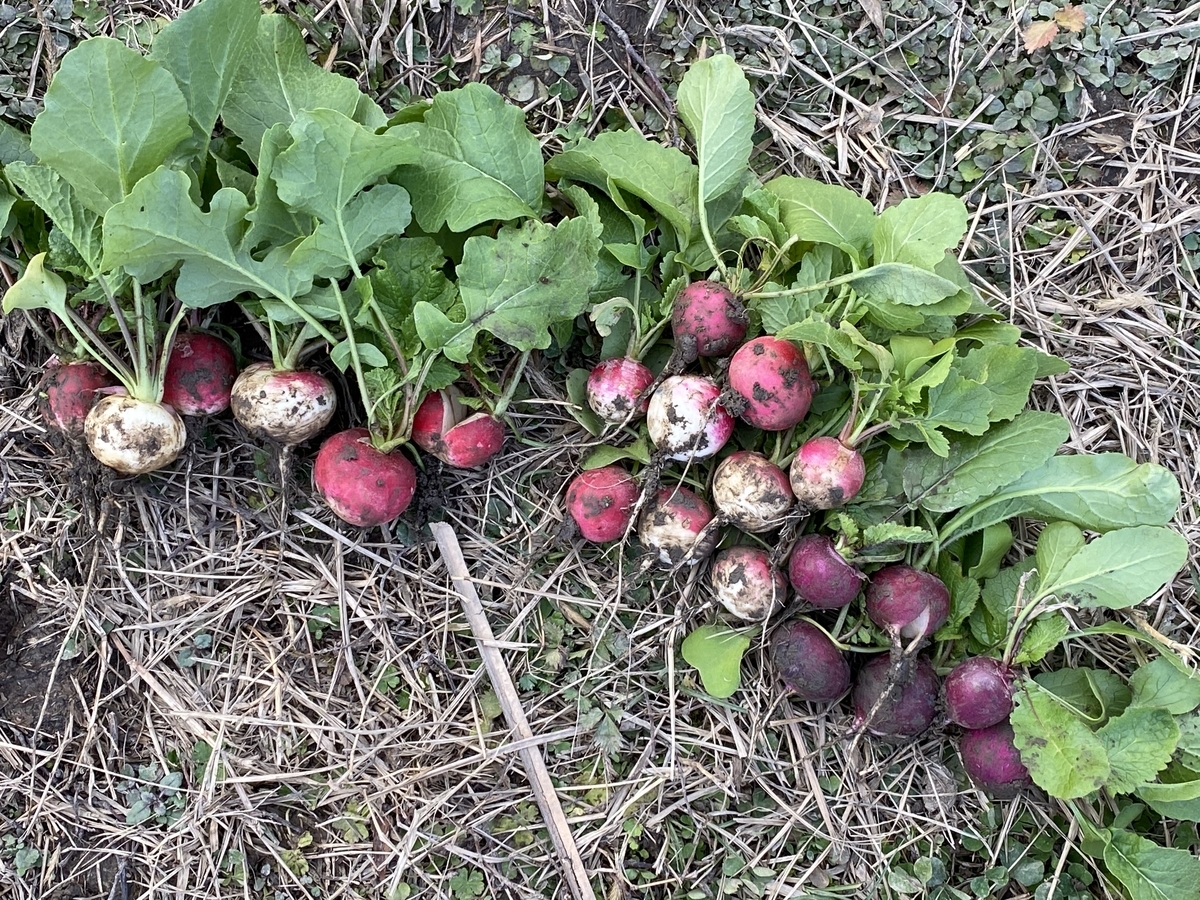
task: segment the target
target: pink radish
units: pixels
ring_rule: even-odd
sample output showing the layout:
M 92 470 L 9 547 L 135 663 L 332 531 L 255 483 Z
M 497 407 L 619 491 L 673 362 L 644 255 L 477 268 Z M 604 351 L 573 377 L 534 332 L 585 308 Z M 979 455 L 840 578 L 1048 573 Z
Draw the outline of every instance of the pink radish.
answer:
M 813 533 L 800 538 L 794 546 L 789 559 L 788 572 L 791 583 L 799 597 L 815 607 L 823 609 L 834 609 L 846 606 L 857 597 L 867 579 L 858 569 L 846 561 L 836 549 L 832 540 L 827 536 Z
M 953 722 L 967 729 L 987 728 L 1007 720 L 1013 708 L 1014 685 L 1011 671 L 999 660 L 989 657 L 972 657 L 961 662 L 953 668 L 944 681 L 947 716 Z
M 786 594 L 786 580 L 782 572 L 771 565 L 769 553 L 765 550 L 747 546 L 735 546 L 722 551 L 714 557 L 710 573 L 710 577 L 716 597 L 730 613 L 743 620 L 754 622 L 765 620 L 783 604 Z
M 83 439 L 85 420 L 96 400 L 100 390 L 114 386 L 118 382 L 106 369 L 96 362 L 75 362 L 67 364 L 55 364 L 48 367 L 43 387 L 44 399 L 42 406 L 43 416 L 47 423 L 73 440 Z
M 181 418 L 170 406 L 141 400 L 122 394 L 109 394 L 97 401 L 85 418 L 84 433 L 90 450 L 101 463 L 123 474 L 140 475 L 166 466 L 178 457 L 186 444 L 186 428 Z
M 365 428 L 354 428 L 334 434 L 321 443 L 314 464 L 313 485 L 329 507 L 342 519 L 352 525 L 367 527 L 384 524 L 398 517 L 408 508 L 416 489 L 416 474 L 414 466 L 400 450 L 384 453 L 372 446 L 369 431 Z
M 716 509 L 732 524 L 749 533 L 760 533 L 779 527 L 795 503 L 786 474 L 764 455 L 753 451 L 737 451 L 719 463 L 713 477 L 712 494 Z
M 922 572 L 904 564 L 895 564 L 885 567 L 872 575 L 865 594 L 867 616 L 878 626 L 892 635 L 905 640 L 931 636 L 948 618 L 950 606 L 949 592 L 944 583 L 934 575 Z
M 824 631 L 809 621 L 798 619 L 781 624 L 771 637 L 771 653 L 774 664 L 786 686 L 803 700 L 813 702 L 830 702 L 841 696 L 850 688 L 851 680 L 850 668 L 844 655 Z
M 750 424 L 767 431 L 783 431 L 805 419 L 816 389 L 803 353 L 790 341 L 764 336 L 745 342 L 734 354 L 729 364 L 728 381 L 731 391 L 745 402 L 740 416 Z
M 568 512 L 576 524 L 580 535 L 586 540 L 601 543 L 617 540 L 627 531 L 639 493 L 638 483 L 629 472 L 617 465 L 611 465 L 585 471 L 576 476 L 567 490 L 566 501 Z
M 448 465 L 458 468 L 471 469 L 481 468 L 501 451 L 506 435 L 506 428 L 502 421 L 483 411 L 472 412 L 461 400 L 462 393 L 452 386 L 441 391 L 431 392 L 424 397 L 413 418 L 411 435 L 413 442 Z
M 286 446 L 298 444 L 315 436 L 331 421 L 337 406 L 336 392 L 331 382 L 316 372 L 275 369 L 269 362 L 253 363 L 241 372 L 231 388 L 231 406 L 235 419 L 256 437 L 274 440 Z
M 965 771 L 975 784 L 990 795 L 1002 799 L 1014 797 L 1021 789 L 1032 785 L 1032 779 L 1015 746 L 1013 730 L 1007 719 L 986 728 L 967 731 L 962 737 L 960 751 Z
M 647 426 L 649 434 L 656 447 L 669 459 L 680 461 L 707 458 L 717 453 L 731 437 L 734 429 L 734 418 L 719 404 L 720 388 L 711 379 L 701 376 L 681 375 L 666 378 L 651 397 L 647 414 Z
M 822 436 L 807 441 L 794 456 L 790 470 L 791 487 L 800 505 L 811 509 L 828 510 L 843 505 L 859 493 L 865 479 L 865 464 L 862 455 L 837 438 Z
M 688 285 L 677 294 L 672 306 L 672 331 L 676 344 L 676 354 L 686 364 L 700 357 L 719 357 L 728 355 L 744 340 L 748 321 L 746 309 L 734 293 L 724 285 L 709 281 L 698 281 Z
M 602 361 L 591 370 L 586 387 L 588 404 L 599 417 L 608 423 L 621 423 L 638 420 L 644 416 L 649 405 L 650 397 L 648 390 L 655 380 L 652 371 L 640 361 L 630 358 L 617 358 Z
M 873 659 L 860 671 L 852 694 L 855 713 L 854 728 L 861 728 L 865 725 L 868 731 L 878 736 L 888 738 L 912 738 L 929 728 L 934 719 L 938 694 L 938 678 L 930 662 L 923 658 L 903 660 L 898 670 L 894 669 L 887 653 Z M 879 703 L 887 690 L 886 699 Z M 873 709 L 875 714 L 867 721 Z
M 238 374 L 233 351 L 227 343 L 218 337 L 200 332 L 178 334 L 173 345 L 164 376 L 163 389 L 163 400 L 181 414 L 192 416 L 218 414 L 229 407 L 232 387 Z
M 719 533 L 714 528 L 705 533 L 705 527 L 712 521 L 713 515 L 710 506 L 693 492 L 681 486 L 660 488 L 653 503 L 642 513 L 638 528 L 639 539 L 647 550 L 656 553 L 661 564 L 668 567 L 684 563 L 694 565 L 710 553 L 715 545 Z

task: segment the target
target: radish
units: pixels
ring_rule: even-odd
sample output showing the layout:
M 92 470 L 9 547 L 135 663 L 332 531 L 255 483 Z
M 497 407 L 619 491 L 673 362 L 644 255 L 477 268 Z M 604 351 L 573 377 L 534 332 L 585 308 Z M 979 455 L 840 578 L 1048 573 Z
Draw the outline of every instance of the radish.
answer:
M 332 382 L 314 371 L 299 371 L 275 368 L 271 363 L 259 362 L 247 366 L 236 379 L 231 390 L 231 405 L 234 418 L 256 437 L 274 440 L 286 446 L 296 445 L 317 435 L 331 420 L 337 407 L 337 397 Z
M 831 702 L 845 693 L 851 685 L 850 667 L 845 657 L 834 642 L 821 628 L 803 618 L 781 624 L 773 634 L 771 640 L 771 651 L 773 662 L 787 688 L 799 695 L 802 700 L 813 702 Z
M 680 461 L 707 458 L 718 452 L 731 437 L 734 429 L 734 419 L 719 402 L 720 390 L 716 383 L 704 376 L 680 375 L 666 378 L 651 397 L 647 413 L 647 426 L 649 434 L 656 447 L 669 459 Z
M 741 619 L 754 622 L 765 620 L 783 603 L 786 593 L 786 580 L 782 572 L 771 565 L 769 552 L 761 549 L 747 546 L 735 546 L 722 551 L 713 560 L 710 576 L 714 591 L 718 599 L 729 612 Z
M 929 728 L 934 719 L 938 694 L 938 678 L 930 662 L 924 658 L 902 660 L 898 668 L 893 668 L 888 654 L 881 654 L 867 663 L 859 673 L 852 695 L 855 712 L 854 726 L 856 730 L 865 727 L 870 733 L 887 738 L 912 738 Z
M 693 492 L 681 486 L 660 488 L 653 503 L 643 512 L 639 522 L 638 533 L 640 541 L 646 549 L 656 553 L 661 564 L 668 567 L 681 564 L 694 565 L 714 549 L 718 534 L 716 529 L 705 529 L 714 517 L 708 504 Z
M 585 540 L 602 543 L 619 539 L 626 531 L 631 521 L 633 508 L 637 501 L 639 492 L 637 483 L 633 476 L 620 466 L 611 465 L 579 473 L 572 482 L 567 491 L 566 498 L 567 510 Z
M 617 424 L 639 419 L 645 415 L 650 401 L 649 389 L 656 379 L 650 369 L 638 360 L 625 357 L 604 360 L 592 369 L 587 380 L 586 393 L 589 406 L 605 422 Z
M 810 509 L 827 510 L 843 505 L 859 493 L 865 479 L 865 463 L 860 453 L 837 438 L 821 436 L 811 439 L 802 445 L 794 457 L 790 469 L 791 487 L 799 503 Z
M 131 396 L 110 394 L 97 401 L 85 418 L 84 432 L 90 450 L 101 463 L 123 474 L 140 475 L 166 466 L 178 457 L 186 443 L 186 428 L 180 416 L 169 406 L 137 399 Z
M 746 309 L 736 295 L 727 286 L 711 281 L 698 281 L 690 284 L 679 291 L 672 305 L 672 330 L 676 345 L 676 353 L 684 363 L 694 362 L 698 357 L 719 357 L 727 355 L 744 340 L 748 322 Z
M 745 403 L 740 416 L 750 424 L 767 431 L 783 431 L 804 420 L 816 389 L 803 353 L 792 342 L 764 335 L 747 342 L 734 353 L 729 365 L 728 378 L 730 390 Z
M 177 336 L 170 354 L 164 376 L 163 401 L 185 416 L 211 415 L 223 412 L 230 404 L 231 390 L 238 373 L 233 351 L 227 343 L 218 337 L 201 332 L 188 332 Z
M 949 592 L 945 584 L 934 575 L 922 572 L 904 564 L 895 564 L 885 567 L 872 575 L 865 594 L 867 616 L 877 625 L 895 637 L 911 640 L 932 635 L 948 618 L 950 606 Z
M 385 453 L 372 446 L 369 431 L 365 428 L 354 428 L 331 435 L 320 446 L 313 467 L 313 485 L 334 513 L 350 524 L 365 527 L 384 524 L 398 517 L 408 508 L 416 490 L 416 470 L 400 450 Z
M 501 420 L 484 411 L 473 412 L 461 402 L 462 392 L 452 386 L 441 391 L 427 393 L 413 417 L 411 438 L 413 442 L 448 465 L 458 468 L 475 469 L 482 467 L 501 451 L 506 435 L 506 428 Z
M 972 657 L 961 662 L 945 677 L 944 690 L 948 719 L 967 729 L 988 728 L 1007 719 L 1012 710 L 1014 685 L 1011 673 L 1000 660 L 989 657 Z
M 737 451 L 721 462 L 714 473 L 712 488 L 713 501 L 718 510 L 730 523 L 749 533 L 761 533 L 780 526 L 793 506 L 794 500 L 787 475 L 764 455 L 753 451 Z
M 84 423 L 88 413 L 96 401 L 97 391 L 114 386 L 117 382 L 110 372 L 96 362 L 75 362 L 67 364 L 54 364 L 48 367 L 42 390 L 44 397 L 41 405 L 43 417 L 47 423 L 72 440 L 78 441 L 84 438 Z
M 966 732 L 961 739 L 960 751 L 965 771 L 977 786 L 989 794 L 1001 799 L 1012 798 L 1022 789 L 1032 784 L 1032 779 L 1015 746 L 1013 730 L 1007 719 L 986 728 Z
M 788 572 L 790 581 L 798 597 L 815 607 L 823 609 L 834 609 L 846 606 L 856 598 L 867 579 L 858 569 L 846 561 L 836 549 L 832 540 L 827 536 L 813 533 L 800 538 L 794 546 L 789 559 Z

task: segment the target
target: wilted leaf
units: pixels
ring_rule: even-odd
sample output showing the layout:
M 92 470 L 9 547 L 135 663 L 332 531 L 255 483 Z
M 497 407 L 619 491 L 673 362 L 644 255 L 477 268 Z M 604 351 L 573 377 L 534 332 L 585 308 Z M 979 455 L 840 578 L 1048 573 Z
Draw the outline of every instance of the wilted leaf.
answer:
M 1052 20 L 1048 20 L 1034 23 L 1027 27 L 1022 34 L 1025 50 L 1030 53 L 1048 46 L 1059 31 L 1058 25 Z
M 1086 11 L 1080 6 L 1069 5 L 1053 13 L 1053 21 L 1066 30 L 1072 32 L 1079 32 L 1085 27 L 1087 20 Z

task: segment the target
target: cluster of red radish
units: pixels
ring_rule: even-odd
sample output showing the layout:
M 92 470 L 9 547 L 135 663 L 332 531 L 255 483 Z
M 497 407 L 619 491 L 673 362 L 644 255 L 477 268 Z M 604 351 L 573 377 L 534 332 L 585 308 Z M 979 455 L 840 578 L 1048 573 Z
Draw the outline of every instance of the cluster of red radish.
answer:
M 866 475 L 863 457 L 847 438 L 848 426 L 839 437 L 815 437 L 802 444 L 792 457 L 788 472 L 761 452 L 738 450 L 722 458 L 710 476 L 711 503 L 682 485 L 656 487 L 659 469 L 651 466 L 651 497 L 642 498 L 643 485 L 626 468 L 615 464 L 581 472 L 567 489 L 567 509 L 581 537 L 594 543 L 620 540 L 635 526 L 641 545 L 665 567 L 695 565 L 713 553 L 727 524 L 754 535 L 781 532 L 774 549 L 739 543 L 715 554 L 708 573 L 714 595 L 731 614 L 745 621 L 764 622 L 784 606 L 788 581 L 809 614 L 841 610 L 864 593 L 866 615 L 891 638 L 893 652 L 879 654 L 860 668 L 851 693 L 855 714 L 854 729 L 893 739 L 911 739 L 931 727 L 943 702 L 950 720 L 968 729 L 961 746 L 967 771 L 980 786 L 997 792 L 1026 783 L 1028 776 L 1014 747 L 1007 717 L 1012 707 L 1012 680 L 1002 663 L 982 656 L 962 663 L 947 677 L 944 694 L 931 661 L 917 653 L 948 618 L 951 596 L 941 579 L 903 564 L 887 565 L 868 577 L 841 554 L 830 536 L 814 531 L 792 542 L 789 531 L 809 513 L 841 507 L 859 493 Z M 803 353 L 794 343 L 769 336 L 746 340 L 747 316 L 734 292 L 715 282 L 697 282 L 680 291 L 672 310 L 673 353 L 668 373 L 699 360 L 729 357 L 723 384 L 708 374 L 670 374 L 660 380 L 637 359 L 605 360 L 589 374 L 588 405 L 608 423 L 626 424 L 643 414 L 658 460 L 691 464 L 718 454 L 734 434 L 736 414 L 751 426 L 774 433 L 791 429 L 806 417 L 816 388 Z M 786 686 L 803 700 L 832 703 L 851 690 L 851 667 L 844 652 L 818 623 L 805 616 L 776 625 L 771 637 L 772 658 Z

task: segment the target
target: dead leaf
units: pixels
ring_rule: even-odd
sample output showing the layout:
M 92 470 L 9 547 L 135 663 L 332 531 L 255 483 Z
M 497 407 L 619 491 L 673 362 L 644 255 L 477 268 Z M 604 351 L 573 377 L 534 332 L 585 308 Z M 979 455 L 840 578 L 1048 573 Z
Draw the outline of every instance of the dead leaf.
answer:
M 882 35 L 885 28 L 883 6 L 881 0 L 858 0 L 868 19 Z
M 1108 312 L 1135 309 L 1153 308 L 1155 304 L 1154 298 L 1144 292 L 1132 291 L 1123 291 L 1106 296 L 1094 298 L 1092 302 L 1093 308 L 1099 312 Z
M 1085 10 L 1079 6 L 1069 5 L 1056 11 L 1053 15 L 1054 22 L 1068 31 L 1075 33 L 1082 31 L 1087 21 L 1087 15 Z
M 1052 20 L 1036 22 L 1027 27 L 1022 34 L 1025 50 L 1030 53 L 1048 46 L 1057 34 L 1059 29 L 1057 24 Z

